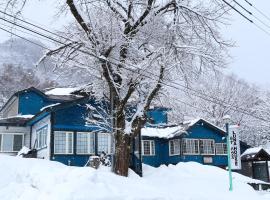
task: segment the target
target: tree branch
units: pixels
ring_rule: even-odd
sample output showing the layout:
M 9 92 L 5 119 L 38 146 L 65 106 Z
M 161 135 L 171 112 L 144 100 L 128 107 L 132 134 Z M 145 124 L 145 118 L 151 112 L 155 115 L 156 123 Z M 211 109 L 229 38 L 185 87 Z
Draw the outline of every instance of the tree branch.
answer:
M 77 9 L 75 5 L 74 6 L 74 1 L 72 0 L 67 0 L 66 2 L 68 5 L 72 14 L 75 18 L 76 20 L 82 28 L 86 33 L 89 36 L 91 32 L 91 31 L 80 14 Z
M 152 8 L 152 7 L 154 0 L 148 0 L 147 7 L 145 11 L 143 13 L 135 23 L 132 27 L 130 32 L 131 32 L 137 29 L 137 28 L 145 19 L 149 14 Z
M 110 0 L 106 0 L 108 6 L 112 11 L 113 12 L 118 16 L 119 16 L 124 23 L 128 22 L 127 21 L 127 19 L 125 19 L 125 17 L 114 7 L 112 5 Z

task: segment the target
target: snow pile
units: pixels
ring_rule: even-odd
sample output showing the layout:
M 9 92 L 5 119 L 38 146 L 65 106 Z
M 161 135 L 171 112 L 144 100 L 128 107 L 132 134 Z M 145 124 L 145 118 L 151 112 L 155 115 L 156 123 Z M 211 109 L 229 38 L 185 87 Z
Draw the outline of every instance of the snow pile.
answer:
M 181 135 L 183 133 L 187 133 L 184 130 L 182 126 L 177 126 L 173 127 L 160 128 L 154 127 L 156 128 L 150 127 L 142 128 L 141 131 L 142 136 L 155 137 L 162 138 L 166 138 L 168 139 L 178 135 Z
M 181 163 L 175 166 L 155 168 L 144 166 L 144 177 L 142 178 L 131 172 L 128 178 L 118 176 L 111 173 L 109 168 L 104 167 L 98 170 L 87 167 L 83 168 L 75 167 L 69 167 L 56 162 L 34 159 L 26 159 L 18 157 L 4 156 L 0 156 L 0 169 L 1 173 L 0 186 L 0 194 L 1 200 L 60 200 L 97 200 L 175 200 L 238 200 L 242 199 L 249 200 L 269 200 L 270 196 L 268 193 L 260 195 L 245 183 L 252 180 L 239 174 L 233 174 L 234 178 L 234 192 L 228 192 L 228 179 L 227 172 L 221 169 L 214 167 L 201 165 L 197 163 Z
M 21 150 L 17 153 L 17 156 L 23 156 L 24 154 L 28 154 L 30 150 L 28 147 L 24 146 L 23 146 Z

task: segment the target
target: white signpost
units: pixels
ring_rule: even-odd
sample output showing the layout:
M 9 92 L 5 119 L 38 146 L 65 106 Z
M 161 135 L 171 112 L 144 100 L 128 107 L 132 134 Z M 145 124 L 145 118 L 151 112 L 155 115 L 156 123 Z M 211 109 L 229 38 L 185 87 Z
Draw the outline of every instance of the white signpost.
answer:
M 229 129 L 229 133 L 230 151 L 231 165 L 231 169 L 238 170 L 242 169 L 241 168 L 241 157 L 240 148 L 239 131 L 239 126 L 230 126 Z

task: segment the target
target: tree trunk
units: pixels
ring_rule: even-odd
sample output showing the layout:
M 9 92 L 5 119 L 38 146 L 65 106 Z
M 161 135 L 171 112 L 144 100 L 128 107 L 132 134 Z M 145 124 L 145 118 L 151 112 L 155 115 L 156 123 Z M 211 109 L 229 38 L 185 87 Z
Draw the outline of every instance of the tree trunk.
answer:
M 122 131 L 117 131 L 115 139 L 115 154 L 114 171 L 115 173 L 122 176 L 128 176 L 129 163 L 130 157 L 130 150 L 131 144 L 130 135 L 124 134 L 123 135 Z

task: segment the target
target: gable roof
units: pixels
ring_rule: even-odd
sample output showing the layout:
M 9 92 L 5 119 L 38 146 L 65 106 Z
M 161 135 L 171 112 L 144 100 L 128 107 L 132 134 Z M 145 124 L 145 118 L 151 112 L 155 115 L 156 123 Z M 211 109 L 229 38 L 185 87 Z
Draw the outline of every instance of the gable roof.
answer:
M 198 123 L 202 123 L 207 126 L 213 130 L 217 131 L 222 134 L 226 134 L 226 131 L 223 129 L 206 120 L 202 118 L 196 118 L 196 119 L 185 121 L 181 124 L 185 127 L 186 132 L 187 131 L 191 128 Z
M 84 91 L 83 87 L 73 88 L 55 88 L 45 92 L 45 93 L 38 89 L 34 87 L 31 87 L 18 91 L 12 95 L 6 103 L 1 107 L 0 112 L 4 109 L 6 105 L 8 105 L 11 100 L 15 97 L 17 97 L 21 94 L 29 92 L 33 92 L 39 95 L 45 99 L 49 101 L 63 102 L 67 102 L 72 101 L 79 99 L 84 98 L 86 93 Z M 66 91 L 66 93 L 63 93 L 63 91 Z M 68 90 L 69 92 L 69 93 L 67 92 Z M 81 93 L 79 92 L 82 91 Z
M 241 160 L 246 161 L 270 161 L 270 156 L 269 152 L 261 147 L 252 147 L 254 148 L 250 148 L 245 151 L 241 156 Z

